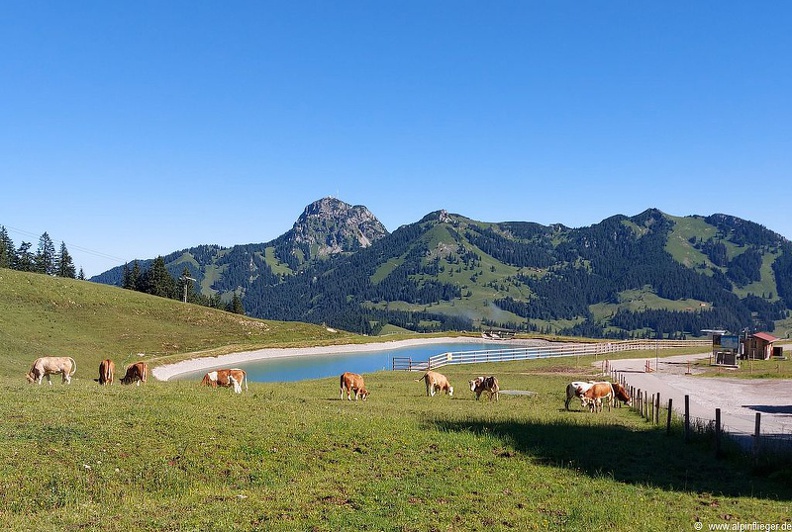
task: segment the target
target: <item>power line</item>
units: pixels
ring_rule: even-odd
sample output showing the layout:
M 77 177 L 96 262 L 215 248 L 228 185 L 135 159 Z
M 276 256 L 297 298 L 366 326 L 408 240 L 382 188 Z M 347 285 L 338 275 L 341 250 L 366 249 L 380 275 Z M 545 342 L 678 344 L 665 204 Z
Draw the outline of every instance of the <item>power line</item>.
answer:
M 127 262 L 126 260 L 121 258 L 98 251 L 73 244 L 69 246 L 70 248 L 101 258 L 112 260 L 121 263 Z M 36 238 L 40 238 L 41 235 L 38 235 L 32 232 L 17 228 L 5 225 L 3 225 L 7 230 L 24 235 Z M 54 241 L 66 242 L 63 239 L 55 238 L 50 234 L 50 238 Z

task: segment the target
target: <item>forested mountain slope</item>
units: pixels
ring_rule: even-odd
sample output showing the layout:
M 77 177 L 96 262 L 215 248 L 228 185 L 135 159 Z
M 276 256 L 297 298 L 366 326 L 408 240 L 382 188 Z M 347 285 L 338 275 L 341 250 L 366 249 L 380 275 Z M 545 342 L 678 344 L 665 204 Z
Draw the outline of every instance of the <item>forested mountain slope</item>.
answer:
M 618 215 L 581 229 L 524 222 L 484 223 L 440 210 L 389 233 L 365 207 L 352 207 L 329 197 L 309 205 L 290 231 L 271 242 L 222 248 L 210 245 L 179 251 L 164 258 L 175 277 L 187 267 L 205 294 L 240 295 L 249 316 L 320 323 L 370 335 L 388 324 L 420 331 L 495 327 L 598 337 L 665 336 L 698 335 L 703 328 L 722 328 L 735 332 L 750 328 L 773 331 L 778 323 L 786 327 L 792 300 L 792 245 L 783 237 L 755 223 L 726 215 L 674 217 L 652 209 L 633 217 Z M 119 285 L 119 268 L 93 279 Z

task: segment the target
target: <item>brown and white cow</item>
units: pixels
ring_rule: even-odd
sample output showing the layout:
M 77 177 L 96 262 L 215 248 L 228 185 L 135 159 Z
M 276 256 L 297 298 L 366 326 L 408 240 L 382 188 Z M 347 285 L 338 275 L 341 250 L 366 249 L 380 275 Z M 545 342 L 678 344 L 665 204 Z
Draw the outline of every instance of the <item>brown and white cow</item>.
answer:
M 126 368 L 125 376 L 121 379 L 121 383 L 125 385 L 135 383 L 138 387 L 141 382 L 145 383 L 147 379 L 148 367 L 145 362 L 138 362 L 130 365 Z
M 591 412 L 602 411 L 602 406 L 603 400 L 607 402 L 609 412 L 610 411 L 614 394 L 613 385 L 609 382 L 594 382 L 586 391 L 579 387 L 577 395 L 581 398 L 581 405 L 584 407 L 588 406 Z
M 230 369 L 220 369 L 211 371 L 205 374 L 200 385 L 215 387 L 233 387 L 235 393 L 242 394 L 242 385 L 244 384 L 245 390 L 248 390 L 248 382 L 245 370 L 235 368 Z
M 340 394 L 342 401 L 345 392 L 347 396 L 347 399 L 351 401 L 351 394 L 354 393 L 355 400 L 361 398 L 364 402 L 369 394 L 365 387 L 364 380 L 361 375 L 349 372 L 345 372 L 340 377 Z
M 111 385 L 114 380 L 115 365 L 113 361 L 109 359 L 105 359 L 100 363 L 99 368 L 99 377 L 98 381 L 100 385 Z
M 48 383 L 52 384 L 50 376 L 54 374 L 62 374 L 62 383 L 70 385 L 71 377 L 76 371 L 76 363 L 74 359 L 70 357 L 41 357 L 36 359 L 26 377 L 30 384 L 36 382 L 41 385 L 42 379 L 46 376 Z
M 442 374 L 432 371 L 427 371 L 423 377 L 416 380 L 416 382 L 425 381 L 427 396 L 434 396 L 437 391 L 444 391 L 448 396 L 453 396 L 453 388 L 447 378 Z
M 566 388 L 566 392 L 565 409 L 569 411 L 569 405 L 573 397 L 581 398 L 578 392 L 580 390 L 581 393 L 591 387 L 594 383 L 594 381 L 575 381 L 568 384 Z
M 493 376 L 480 376 L 473 380 L 469 381 L 470 390 L 476 394 L 476 400 L 479 400 L 480 396 L 483 392 L 487 392 L 489 396 L 490 402 L 494 397 L 497 402 L 499 399 L 499 384 L 497 378 Z

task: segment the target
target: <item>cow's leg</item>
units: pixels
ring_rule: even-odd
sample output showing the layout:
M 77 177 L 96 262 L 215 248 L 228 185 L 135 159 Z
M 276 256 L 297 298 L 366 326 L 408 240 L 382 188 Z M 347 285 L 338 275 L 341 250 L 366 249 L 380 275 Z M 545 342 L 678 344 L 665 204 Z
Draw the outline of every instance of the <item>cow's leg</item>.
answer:
M 434 384 L 431 384 L 430 387 L 430 396 L 433 397 L 434 397 L 435 393 L 435 388 Z
M 49 385 L 52 385 L 51 379 L 51 375 L 48 373 L 47 372 L 46 376 Z

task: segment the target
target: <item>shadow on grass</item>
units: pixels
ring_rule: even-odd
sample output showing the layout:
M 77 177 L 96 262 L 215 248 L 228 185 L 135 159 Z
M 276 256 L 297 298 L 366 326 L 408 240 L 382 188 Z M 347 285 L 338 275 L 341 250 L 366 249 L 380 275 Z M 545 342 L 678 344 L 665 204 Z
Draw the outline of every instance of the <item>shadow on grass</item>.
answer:
M 539 464 L 572 469 L 595 478 L 607 477 L 622 483 L 650 486 L 667 490 L 719 494 L 726 496 L 745 496 L 787 500 L 792 499 L 792 487 L 788 480 L 751 475 L 750 463 L 736 460 L 718 460 L 707 447 L 699 444 L 685 444 L 682 435 L 674 434 L 667 436 L 663 430 L 634 430 L 618 425 L 592 425 L 556 423 L 486 422 L 473 420 L 465 421 L 450 421 L 438 420 L 433 424 L 440 430 L 472 433 L 497 437 L 517 452 L 531 457 Z M 504 452 L 499 455 L 505 458 L 514 457 L 514 452 Z

